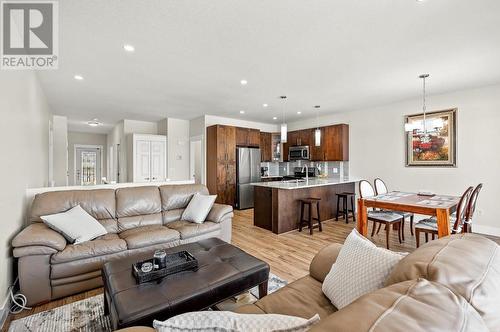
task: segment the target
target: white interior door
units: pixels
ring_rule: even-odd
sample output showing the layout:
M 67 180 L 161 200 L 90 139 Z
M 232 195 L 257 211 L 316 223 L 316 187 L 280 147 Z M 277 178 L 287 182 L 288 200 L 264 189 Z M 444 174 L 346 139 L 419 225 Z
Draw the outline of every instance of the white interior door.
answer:
M 100 148 L 76 148 L 75 151 L 75 185 L 95 185 L 101 183 L 101 153 Z
M 164 141 L 151 141 L 151 181 L 165 181 L 166 178 L 165 151 L 166 146 Z
M 134 170 L 135 173 L 134 182 L 151 182 L 151 146 L 150 141 L 142 140 L 137 140 L 136 143 L 136 157 L 135 155 L 136 164 Z

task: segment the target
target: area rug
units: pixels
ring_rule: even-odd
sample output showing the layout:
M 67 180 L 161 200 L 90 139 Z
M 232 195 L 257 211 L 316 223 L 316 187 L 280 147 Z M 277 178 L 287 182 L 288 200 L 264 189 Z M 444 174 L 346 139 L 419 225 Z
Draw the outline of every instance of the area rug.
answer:
M 79 301 L 12 321 L 9 327 L 9 332 L 107 332 L 111 332 L 112 328 L 108 317 L 104 316 L 103 303 L 103 295 L 102 294 Z M 248 293 L 243 294 L 234 299 L 227 301 L 217 306 L 221 310 L 231 310 L 241 305 L 254 302 L 258 296 L 258 287 L 255 287 Z M 269 274 L 268 293 L 270 294 L 286 285 L 286 281 L 273 274 Z

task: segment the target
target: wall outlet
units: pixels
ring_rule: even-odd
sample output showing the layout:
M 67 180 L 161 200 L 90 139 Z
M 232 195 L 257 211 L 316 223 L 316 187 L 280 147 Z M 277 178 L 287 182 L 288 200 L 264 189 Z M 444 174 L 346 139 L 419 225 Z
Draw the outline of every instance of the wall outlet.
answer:
M 333 169 L 333 173 L 336 174 L 337 174 L 339 170 L 337 169 L 339 168 L 334 167 Z
M 477 215 L 480 216 L 484 215 L 483 214 L 483 210 L 479 209 L 477 211 Z

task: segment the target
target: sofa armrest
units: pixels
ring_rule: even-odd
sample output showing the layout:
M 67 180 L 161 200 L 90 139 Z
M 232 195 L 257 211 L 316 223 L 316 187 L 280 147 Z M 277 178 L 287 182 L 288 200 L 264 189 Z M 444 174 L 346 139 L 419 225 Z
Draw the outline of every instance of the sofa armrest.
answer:
M 209 213 L 206 219 L 208 221 L 219 223 L 224 220 L 230 218 L 234 217 L 233 211 L 233 207 L 229 205 L 215 203 Z
M 318 252 L 311 262 L 309 272 L 310 272 L 310 276 L 322 283 L 329 272 L 332 266 L 335 262 L 342 247 L 342 244 L 335 243 L 325 247 Z
M 61 251 L 65 248 L 67 243 L 65 238 L 60 234 L 46 226 L 45 224 L 41 223 L 34 223 L 23 229 L 20 233 L 16 235 L 12 241 L 12 246 L 15 248 L 30 246 L 42 246 L 52 248 L 56 250 Z

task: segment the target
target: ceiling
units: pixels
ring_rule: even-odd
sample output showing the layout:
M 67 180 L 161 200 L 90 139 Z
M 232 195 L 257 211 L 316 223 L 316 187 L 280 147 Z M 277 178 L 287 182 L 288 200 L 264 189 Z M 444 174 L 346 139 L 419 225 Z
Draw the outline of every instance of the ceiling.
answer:
M 421 95 L 421 83 L 417 76 L 425 71 L 431 74 L 427 85 L 432 94 L 492 84 L 500 82 L 500 0 L 428 0 L 421 2 L 414 0 L 271 0 L 192 0 L 188 1 L 154 0 L 143 1 L 135 0 L 60 0 L 60 52 L 58 70 L 39 72 L 40 79 L 54 113 L 68 116 L 71 128 L 86 128 L 85 122 L 96 117 L 107 125 L 97 130 L 106 131 L 115 123 L 124 118 L 151 121 L 167 117 L 190 119 L 205 114 L 209 114 L 270 123 L 280 123 L 283 104 L 277 96 L 288 95 L 285 107 L 287 122 L 314 115 L 313 105 L 321 105 L 321 113 L 347 111 L 416 97 Z M 128 53 L 122 48 L 125 43 L 133 44 L 136 52 Z M 73 78 L 75 74 L 83 75 L 84 80 L 78 81 Z M 239 84 L 242 79 L 248 80 L 247 86 Z

